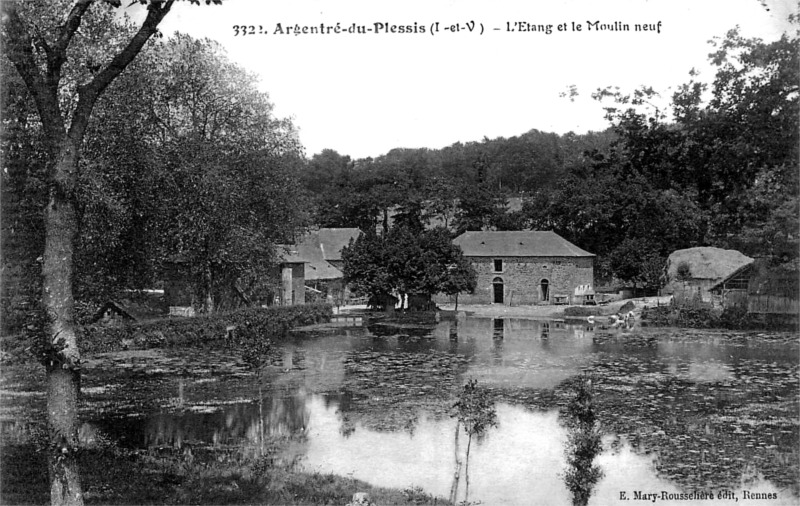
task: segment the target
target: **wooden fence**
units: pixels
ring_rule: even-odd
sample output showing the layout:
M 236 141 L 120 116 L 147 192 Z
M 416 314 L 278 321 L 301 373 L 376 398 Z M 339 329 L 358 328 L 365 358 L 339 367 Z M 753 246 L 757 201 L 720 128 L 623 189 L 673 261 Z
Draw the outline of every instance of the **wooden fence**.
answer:
M 752 294 L 748 296 L 748 313 L 775 314 L 796 314 L 800 313 L 800 299 L 770 295 L 754 295 Z

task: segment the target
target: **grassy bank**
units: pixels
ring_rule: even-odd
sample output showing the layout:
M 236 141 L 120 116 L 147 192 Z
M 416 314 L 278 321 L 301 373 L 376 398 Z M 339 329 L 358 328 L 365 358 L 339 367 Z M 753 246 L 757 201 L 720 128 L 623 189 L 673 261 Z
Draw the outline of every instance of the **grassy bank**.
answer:
M 645 309 L 642 313 L 642 321 L 649 326 L 671 326 L 702 329 L 715 328 L 733 330 L 760 330 L 783 331 L 798 331 L 798 320 L 797 315 L 774 315 L 749 313 L 743 309 L 735 308 L 722 311 L 706 308 L 681 307 L 677 306 L 662 306 Z
M 107 442 L 95 447 L 84 450 L 80 456 L 81 478 L 87 504 L 119 505 L 138 504 L 189 504 L 346 505 L 356 492 L 366 492 L 375 505 L 403 505 L 450 504 L 415 487 L 399 490 L 373 487 L 361 481 L 334 475 L 303 471 L 294 463 L 267 456 L 259 458 L 242 458 L 233 450 L 163 450 L 155 452 L 125 450 Z M 47 480 L 45 454 L 35 443 L 4 445 L 0 458 L 0 476 L 3 504 L 49 504 L 49 485 Z

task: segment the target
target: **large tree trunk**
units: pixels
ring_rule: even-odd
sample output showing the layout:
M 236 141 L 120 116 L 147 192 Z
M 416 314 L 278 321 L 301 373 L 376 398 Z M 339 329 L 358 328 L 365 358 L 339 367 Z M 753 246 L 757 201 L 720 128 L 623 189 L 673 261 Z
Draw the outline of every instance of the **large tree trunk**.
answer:
M 68 129 L 59 104 L 59 91 L 63 66 L 68 58 L 68 51 L 87 11 L 96 2 L 92 0 L 75 1 L 48 43 L 41 30 L 31 31 L 32 24 L 24 22 L 17 10 L 22 0 L 1 0 L 0 5 L 0 18 L 3 52 L 11 60 L 35 101 L 47 141 L 49 154 L 53 163 L 48 172 L 50 199 L 45 212 L 46 237 L 42 271 L 43 275 L 43 305 L 48 317 L 49 325 L 43 338 L 48 340 L 49 354 L 45 362 L 47 373 L 48 421 L 51 443 L 48 456 L 52 504 L 83 505 L 83 497 L 76 458 L 78 445 L 77 428 L 77 407 L 80 385 L 80 356 L 76 339 L 72 285 L 73 269 L 73 251 L 78 228 L 74 198 L 81 144 L 94 106 L 99 96 L 139 53 L 171 8 L 175 0 L 151 0 L 148 5 L 147 16 L 139 29 L 120 52 L 85 84 L 77 87 L 77 100 Z M 46 66 L 42 69 L 34 55 L 34 50 L 46 53 Z
M 45 338 L 50 340 L 51 354 L 46 364 L 47 376 L 47 418 L 51 444 L 48 457 L 52 504 L 83 505 L 83 498 L 76 457 L 78 447 L 77 406 L 80 384 L 80 355 L 76 339 L 72 285 L 73 269 L 73 247 L 77 229 L 75 205 L 59 185 L 51 190 L 50 200 L 45 212 L 46 234 L 43 264 L 43 306 L 48 316 L 49 326 Z M 77 165 L 77 152 L 70 146 L 65 146 L 55 169 L 57 174 L 72 174 Z
M 78 465 L 76 457 L 78 445 L 77 428 L 77 398 L 79 390 L 79 377 L 76 371 L 66 370 L 57 366 L 48 368 L 47 382 L 48 396 L 48 419 L 52 441 L 56 443 L 51 449 L 48 456 L 48 468 L 51 487 L 50 490 L 51 504 L 72 505 L 83 505 L 83 497 Z

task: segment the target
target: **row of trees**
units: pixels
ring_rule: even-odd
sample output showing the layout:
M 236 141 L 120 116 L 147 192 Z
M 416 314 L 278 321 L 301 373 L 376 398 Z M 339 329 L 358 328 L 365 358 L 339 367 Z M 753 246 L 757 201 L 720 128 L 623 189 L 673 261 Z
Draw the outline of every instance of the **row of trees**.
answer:
M 774 267 L 797 270 L 798 249 L 798 143 L 798 36 L 788 34 L 771 43 L 744 38 L 734 29 L 715 41 L 710 58 L 715 70 L 713 82 L 704 83 L 696 73 L 672 96 L 670 111 L 657 108 L 656 92 L 645 87 L 626 94 L 615 88 L 599 89 L 592 95 L 605 103 L 610 129 L 599 134 L 557 136 L 533 131 L 518 137 L 455 145 L 439 150 L 397 149 L 375 159 L 353 160 L 328 149 L 315 156 L 302 168 L 304 185 L 316 198 L 318 223 L 328 226 L 357 226 L 367 230 L 412 211 L 432 225 L 442 225 L 456 232 L 485 229 L 511 230 L 522 229 L 553 230 L 583 248 L 598 255 L 597 273 L 600 278 L 656 288 L 660 284 L 666 257 L 676 249 L 706 245 L 736 249 L 754 257 L 767 258 Z M 522 209 L 509 209 L 510 197 L 523 197 Z
M 507 216 L 507 197 L 553 187 L 568 166 L 585 164 L 587 160 L 585 152 L 609 144 L 614 133 L 557 136 L 533 130 L 519 137 L 458 144 L 440 150 L 418 149 L 395 149 L 380 157 L 355 160 L 331 150 L 326 150 L 312 157 L 300 171 L 304 186 L 315 199 L 317 222 L 325 226 L 354 226 L 366 229 L 386 221 L 393 209 L 420 206 L 426 219 L 458 231 L 471 230 L 478 225 L 505 228 L 513 227 Z

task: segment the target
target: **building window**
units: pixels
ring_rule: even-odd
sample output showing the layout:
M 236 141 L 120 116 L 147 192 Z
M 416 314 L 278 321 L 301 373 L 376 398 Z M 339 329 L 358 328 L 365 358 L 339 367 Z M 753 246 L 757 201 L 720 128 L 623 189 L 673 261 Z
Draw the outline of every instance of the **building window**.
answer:
M 503 260 L 501 259 L 494 259 L 494 272 L 502 272 L 503 270 Z

